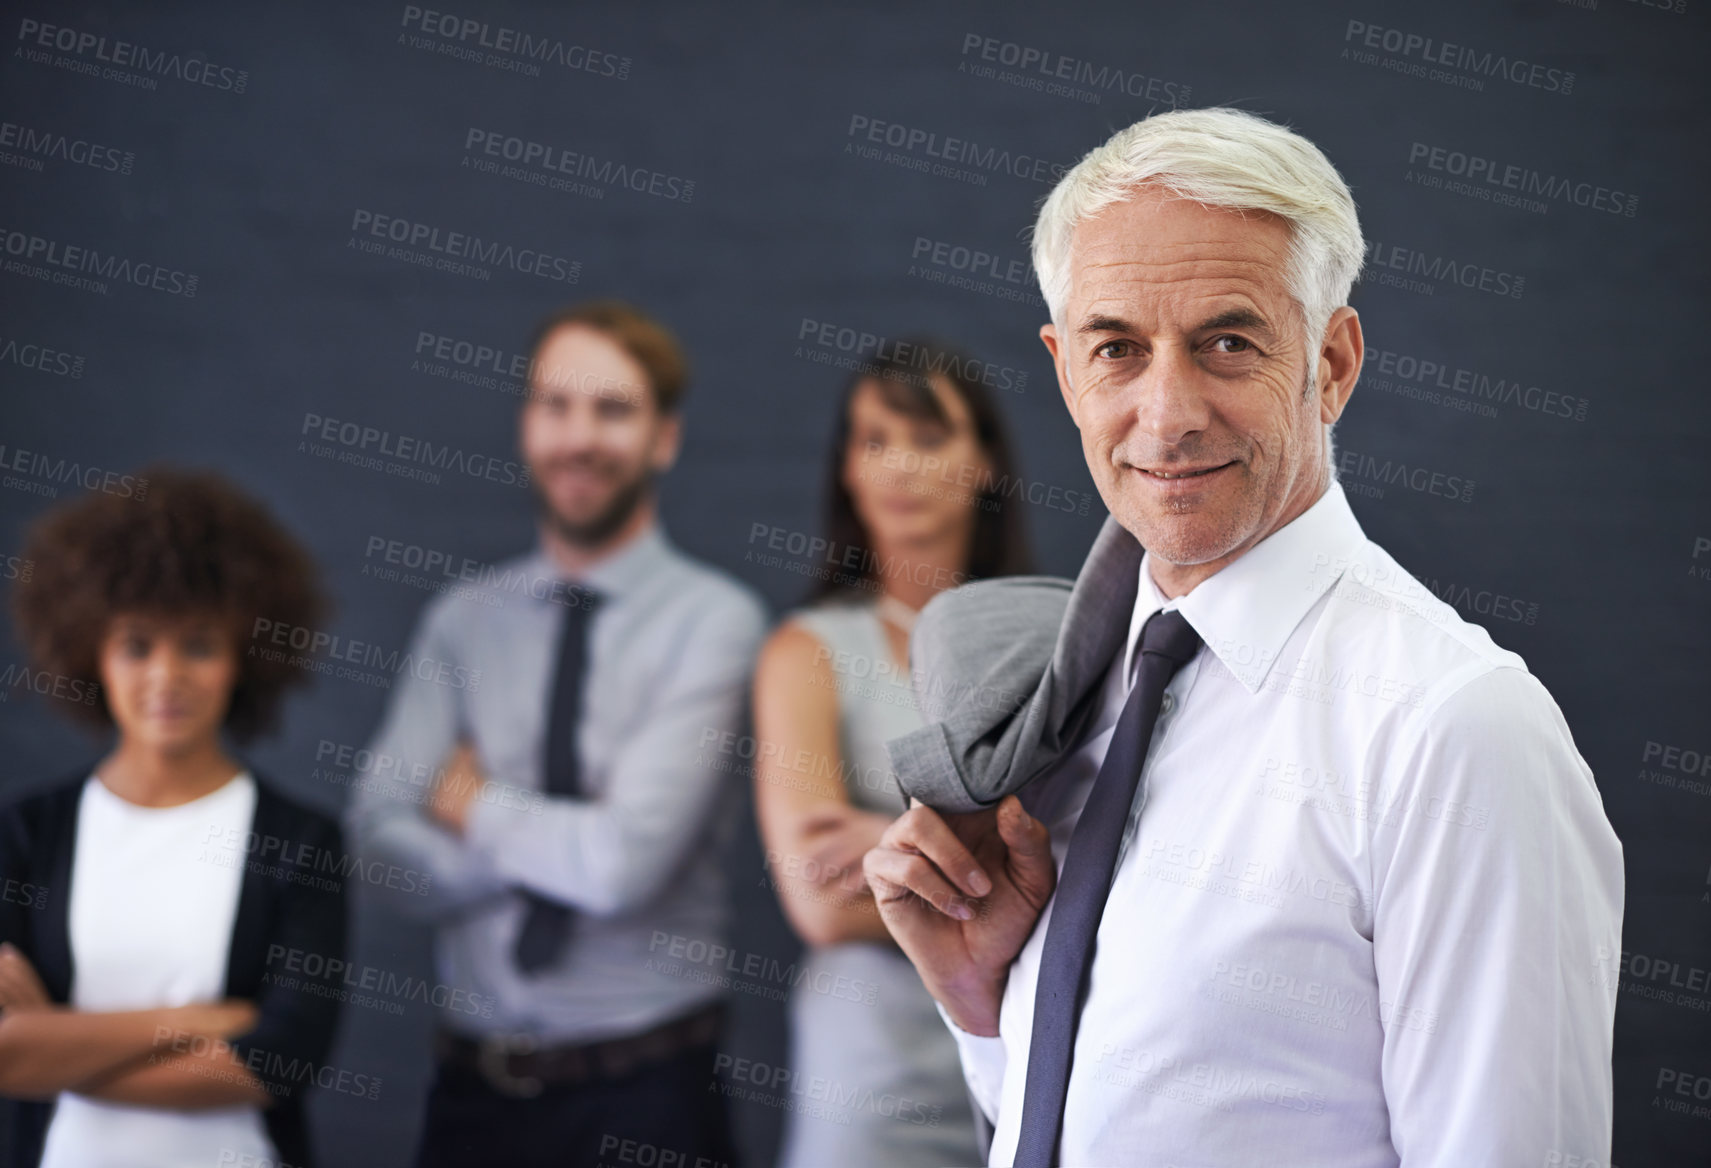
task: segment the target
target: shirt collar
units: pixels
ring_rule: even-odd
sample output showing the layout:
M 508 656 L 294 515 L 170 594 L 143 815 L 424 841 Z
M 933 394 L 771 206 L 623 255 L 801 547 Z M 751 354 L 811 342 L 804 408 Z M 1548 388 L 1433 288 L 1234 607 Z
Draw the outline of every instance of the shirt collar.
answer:
M 1339 483 L 1335 481 L 1307 510 L 1186 593 L 1170 601 L 1161 595 L 1150 573 L 1151 552 L 1144 553 L 1140 564 L 1138 589 L 1124 660 L 1125 678 L 1129 677 L 1142 625 L 1155 610 L 1176 608 L 1209 648 L 1250 693 L 1257 693 L 1288 639 L 1308 611 L 1338 580 L 1366 539 Z
M 586 584 L 603 594 L 609 603 L 620 601 L 626 596 L 634 593 L 643 582 L 656 574 L 669 555 L 670 543 L 658 518 L 616 551 L 594 563 L 580 575 L 572 576 L 562 569 L 543 543 L 538 541 L 528 560 L 530 574 L 543 578 Z

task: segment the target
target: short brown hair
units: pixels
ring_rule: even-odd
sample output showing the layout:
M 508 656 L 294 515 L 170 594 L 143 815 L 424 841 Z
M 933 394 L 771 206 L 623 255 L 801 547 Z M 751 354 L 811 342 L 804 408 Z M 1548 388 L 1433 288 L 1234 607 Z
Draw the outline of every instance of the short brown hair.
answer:
M 582 302 L 556 311 L 537 324 L 528 343 L 532 365 L 545 341 L 560 328 L 580 324 L 606 334 L 643 367 L 648 377 L 657 406 L 662 413 L 673 413 L 678 410 L 689 379 L 688 363 L 678 339 L 664 324 L 626 301 L 610 298 Z
M 99 688 L 99 652 L 115 616 L 131 613 L 168 617 L 213 614 L 226 621 L 238 646 L 258 617 L 305 627 L 318 627 L 328 608 L 313 559 L 264 507 L 217 473 L 152 466 L 141 471 L 147 490 L 127 498 L 94 490 L 41 516 L 31 528 L 23 556 L 34 563 L 30 578 L 17 581 L 11 602 L 15 620 L 34 667 Z M 237 679 L 224 723 L 233 736 L 244 740 L 273 727 L 285 690 L 307 676 L 297 655 L 246 654 L 239 650 Z M 97 726 L 110 727 L 114 722 L 104 700 L 95 704 L 65 703 L 68 711 Z

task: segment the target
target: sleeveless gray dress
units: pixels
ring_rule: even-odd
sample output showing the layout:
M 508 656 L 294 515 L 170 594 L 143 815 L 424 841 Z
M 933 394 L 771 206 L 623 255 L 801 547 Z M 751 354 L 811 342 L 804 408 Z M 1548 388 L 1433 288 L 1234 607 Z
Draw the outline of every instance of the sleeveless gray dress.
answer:
M 853 942 L 808 949 L 789 1001 L 791 1032 L 791 1089 L 780 1162 L 781 1168 L 938 1168 L 982 1164 L 956 1045 L 911 963 L 894 945 L 871 942 Z M 823 602 L 794 612 L 788 617 L 815 635 L 832 652 L 830 663 L 839 686 L 839 738 L 843 778 L 853 805 L 898 816 L 908 805 L 890 768 L 884 742 L 923 725 L 906 671 L 894 662 L 873 600 Z

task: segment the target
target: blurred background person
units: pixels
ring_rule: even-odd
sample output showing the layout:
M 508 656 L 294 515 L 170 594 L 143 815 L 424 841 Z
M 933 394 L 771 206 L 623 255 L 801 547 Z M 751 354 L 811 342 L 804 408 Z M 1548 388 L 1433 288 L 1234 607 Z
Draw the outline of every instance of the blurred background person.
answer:
M 828 454 L 825 492 L 830 569 L 807 605 L 789 614 L 767 641 L 756 667 L 753 706 L 757 739 L 754 795 L 769 867 L 787 919 L 809 949 L 789 1002 L 791 1075 L 795 1083 L 828 1081 L 849 1106 L 823 1100 L 824 1114 L 787 1113 L 780 1163 L 787 1168 L 899 1168 L 984 1162 L 956 1049 L 916 971 L 891 940 L 862 878 L 861 858 L 908 804 L 889 768 L 884 742 L 921 726 L 908 668 L 908 636 L 917 612 L 936 593 L 972 579 L 1030 571 L 1017 502 L 1002 497 L 1016 475 L 1002 419 L 984 386 L 962 374 L 970 363 L 933 341 L 898 346 L 899 353 L 930 353 L 943 371 L 929 373 L 897 360 L 869 361 L 844 389 Z
M 683 1163 L 733 1161 L 728 1118 L 713 1072 L 725 990 L 667 955 L 692 943 L 722 944 L 728 905 L 721 858 L 742 791 L 704 744 L 742 729 L 752 663 L 767 624 L 766 609 L 747 587 L 676 549 L 657 518 L 657 483 L 679 452 L 687 363 L 673 334 L 635 306 L 597 300 L 556 313 L 539 325 L 531 341 L 530 393 L 520 413 L 520 447 L 537 494 L 539 542 L 528 553 L 497 565 L 483 585 L 498 605 L 442 596 L 426 607 L 410 652 L 480 681 L 464 687 L 402 677 L 372 745 L 375 758 L 401 762 L 358 790 L 348 817 L 363 852 L 432 874 L 432 895 L 406 898 L 435 923 L 439 978 L 494 1003 L 490 1014 L 442 1008 L 419 1165 L 589 1165 L 630 1139 Z
M 339 1000 L 280 980 L 272 955 L 295 950 L 336 964 L 344 955 L 346 913 L 338 867 L 344 855 L 338 822 L 289 798 L 229 747 L 273 726 L 285 690 L 304 675 L 302 659 L 245 647 L 258 619 L 316 628 L 325 610 L 314 563 L 263 507 L 215 474 L 152 468 L 124 494 L 93 491 L 38 520 L 24 554 L 33 571 L 15 585 L 12 610 L 33 667 L 74 698 L 55 707 L 116 735 L 105 755 L 0 811 L 0 1055 L 0 1091 L 14 1103 L 6 1163 L 54 1168 L 160 1168 L 227 1163 L 311 1163 L 302 1104 L 303 1067 L 320 1068 L 333 1040 Z M 265 863 L 248 857 L 265 840 L 283 843 Z

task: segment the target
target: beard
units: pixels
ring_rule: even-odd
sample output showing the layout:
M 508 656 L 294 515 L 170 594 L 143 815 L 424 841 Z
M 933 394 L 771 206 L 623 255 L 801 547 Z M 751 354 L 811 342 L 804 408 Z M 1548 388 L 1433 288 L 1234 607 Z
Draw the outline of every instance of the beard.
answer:
M 542 517 L 560 537 L 570 544 L 581 547 L 593 547 L 605 543 L 630 520 L 639 506 L 651 496 L 655 477 L 651 469 L 644 466 L 632 477 L 623 481 L 605 507 L 587 519 L 572 519 L 557 512 L 541 485 L 539 478 L 535 477 L 532 483 L 538 509 Z

